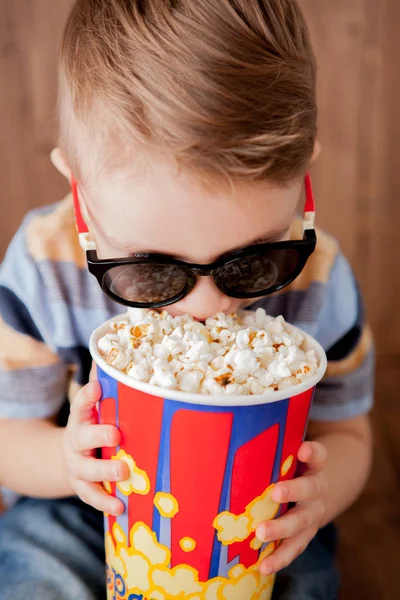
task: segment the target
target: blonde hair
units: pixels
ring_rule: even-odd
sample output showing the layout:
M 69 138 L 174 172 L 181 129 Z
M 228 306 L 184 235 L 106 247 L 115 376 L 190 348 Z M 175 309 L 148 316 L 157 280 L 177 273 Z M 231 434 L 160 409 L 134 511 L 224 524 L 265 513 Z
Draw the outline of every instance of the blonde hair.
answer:
M 79 170 L 75 136 L 71 131 L 71 118 L 90 135 L 106 138 L 105 150 L 112 148 L 114 156 L 135 144 L 147 151 L 155 150 L 174 159 L 182 168 L 224 174 L 231 179 L 253 180 L 270 179 L 280 183 L 291 181 L 307 170 L 313 151 L 316 135 L 316 63 L 305 20 L 295 0 L 76 0 L 69 15 L 61 46 L 61 75 L 69 94 L 73 117 L 61 120 L 60 143 L 76 174 Z

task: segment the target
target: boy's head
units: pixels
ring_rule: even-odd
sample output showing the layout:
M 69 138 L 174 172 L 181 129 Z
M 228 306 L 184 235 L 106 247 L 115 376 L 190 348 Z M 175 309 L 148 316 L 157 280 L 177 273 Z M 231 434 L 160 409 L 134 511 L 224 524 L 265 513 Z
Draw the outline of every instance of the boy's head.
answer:
M 302 187 L 302 182 L 314 152 L 316 134 L 315 61 L 305 22 L 295 0 L 110 0 L 76 0 L 67 24 L 61 49 L 60 121 L 61 127 L 60 144 L 66 165 L 64 171 L 77 177 L 82 207 L 101 257 L 108 258 L 150 251 L 167 254 L 192 262 L 209 263 L 222 254 L 261 239 L 274 241 L 287 239 Z M 243 301 L 226 297 L 209 277 L 201 278 L 190 295 L 171 308 L 171 312 L 188 312 L 201 319 L 219 310 L 236 310 Z

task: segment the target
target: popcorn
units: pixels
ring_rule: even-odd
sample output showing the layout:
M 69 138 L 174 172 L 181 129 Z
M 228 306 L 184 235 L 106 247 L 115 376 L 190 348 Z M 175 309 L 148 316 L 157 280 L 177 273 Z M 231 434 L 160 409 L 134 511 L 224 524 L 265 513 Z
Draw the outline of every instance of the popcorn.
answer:
M 104 489 L 108 492 L 106 493 L 112 494 L 112 487 L 110 482 L 108 481 L 104 481 L 103 484 Z
M 120 555 L 122 560 L 125 565 L 126 571 L 127 572 L 126 581 L 127 586 L 131 589 L 139 589 L 146 593 L 150 590 L 150 580 L 151 566 L 145 557 L 138 554 L 130 554 L 127 549 L 124 548 L 120 550 Z
M 262 548 L 263 542 L 254 537 L 251 541 L 250 543 L 250 547 L 254 550 L 258 550 Z
M 144 364 L 136 364 L 131 362 L 127 371 L 127 375 L 139 381 L 145 382 L 149 382 L 150 376 L 149 367 Z
M 275 543 L 271 543 L 261 552 L 256 564 L 247 568 L 241 564 L 233 565 L 229 570 L 227 577 L 217 577 L 205 582 L 201 581 L 197 570 L 186 564 L 181 564 L 171 567 L 171 552 L 157 540 L 155 533 L 143 522 L 138 522 L 132 527 L 128 540 L 120 525 L 114 523 L 112 533 L 106 532 L 106 548 L 107 568 L 109 576 L 107 583 L 109 598 L 114 597 L 116 592 L 120 595 L 123 588 L 126 592 L 125 597 L 141 596 L 155 600 L 170 600 L 174 598 L 182 600 L 250 600 L 254 599 L 271 600 L 274 576 L 265 577 L 260 574 L 259 569 L 261 562 L 275 550 Z M 194 538 L 186 537 L 180 540 L 180 546 L 183 551 L 191 553 L 197 547 Z
M 256 566 L 258 566 L 267 558 L 273 554 L 275 550 L 279 543 L 277 542 L 272 542 L 268 544 L 268 546 L 260 554 L 258 562 Z
M 164 594 L 156 590 L 155 590 L 153 591 L 152 592 L 152 600 L 166 600 L 166 598 Z
M 292 466 L 294 459 L 293 455 L 290 455 L 283 463 L 281 467 L 281 474 L 283 477 L 287 475 L 287 474 L 290 470 Z
M 212 580 L 208 585 L 205 591 L 204 596 L 204 600 L 220 600 L 220 598 L 219 591 L 222 589 L 223 583 L 221 580 Z
M 218 540 L 222 542 L 223 545 L 230 545 L 236 542 L 240 542 L 246 540 L 251 533 L 249 517 L 245 514 L 239 515 L 235 515 L 226 511 L 218 515 L 213 524 L 218 533 Z
M 108 567 L 115 570 L 117 572 L 124 574 L 126 569 L 124 561 L 121 559 L 120 554 L 115 547 L 113 537 L 110 532 L 106 532 L 105 537 L 105 547 L 107 558 Z M 118 525 L 115 529 L 117 530 Z
M 152 565 L 165 566 L 170 562 L 171 554 L 169 550 L 157 542 L 156 534 L 139 522 L 134 525 L 131 531 L 130 535 L 132 547 L 137 551 L 150 560 Z
M 179 511 L 179 505 L 176 499 L 172 494 L 161 492 L 157 492 L 154 499 L 154 504 L 161 515 L 166 518 L 173 518 Z
M 268 372 L 274 376 L 274 381 L 279 382 L 283 379 L 290 378 L 292 374 L 288 366 L 284 356 L 278 352 L 273 361 L 269 364 L 268 368 Z
M 112 459 L 121 461 L 126 463 L 129 469 L 129 476 L 126 480 L 118 482 L 117 486 L 121 493 L 127 496 L 131 495 L 133 493 L 141 495 L 147 495 L 150 491 L 150 481 L 147 473 L 143 470 L 138 468 L 134 459 L 123 450 L 119 450 L 118 454 L 112 457 Z
M 101 338 L 98 343 L 99 351 L 104 355 L 109 355 L 109 354 L 113 348 L 118 348 L 119 342 L 120 344 L 120 339 L 118 335 L 114 334 L 107 334 Z M 113 329 L 116 324 L 112 324 Z
M 246 570 L 243 564 L 237 564 L 229 570 L 229 577 L 232 579 L 239 579 L 242 575 L 246 573 Z
M 111 332 L 103 336 L 98 343 L 99 352 L 108 363 L 138 381 L 164 388 L 195 394 L 236 396 L 241 395 L 261 395 L 267 392 L 286 389 L 299 384 L 314 375 L 319 365 L 314 350 L 307 351 L 303 349 L 304 340 L 302 334 L 288 326 L 283 317 L 269 317 L 261 307 L 254 313 L 244 311 L 241 315 L 220 313 L 208 319 L 205 324 L 198 322 L 188 315 L 173 317 L 166 312 L 140 309 L 129 309 L 127 317 L 111 324 Z
M 186 537 L 180 540 L 180 546 L 183 551 L 188 553 L 194 551 L 196 547 L 196 543 L 194 539 L 189 537 Z
M 274 519 L 278 512 L 279 508 L 279 504 L 272 500 L 271 494 L 276 484 L 273 484 L 267 488 L 262 495 L 257 498 L 246 507 L 247 513 L 252 520 L 250 526 L 254 532 L 260 523 Z
M 233 358 L 234 370 L 242 373 L 248 375 L 255 373 L 258 369 L 260 365 L 258 360 L 253 351 L 249 349 L 241 350 L 231 351 L 231 356 L 227 355 L 227 358 Z
M 168 360 L 157 358 L 153 364 L 154 374 L 150 380 L 150 384 L 170 389 L 175 389 L 177 386 L 177 382 L 174 374 L 170 367 Z
M 218 540 L 224 545 L 229 545 L 246 540 L 257 528 L 260 523 L 274 519 L 279 509 L 279 504 L 272 500 L 271 494 L 276 484 L 273 484 L 264 491 L 262 495 L 256 498 L 246 506 L 244 513 L 238 515 L 225 511 L 219 514 L 214 520 L 213 525 L 217 532 Z
M 198 393 L 200 389 L 200 385 L 204 377 L 204 375 L 200 372 L 193 371 L 191 372 L 184 371 L 178 374 L 178 385 L 179 389 L 185 392 L 192 393 Z
M 222 597 L 227 600 L 252 600 L 255 596 L 258 586 L 257 581 L 251 574 L 247 574 L 242 575 L 238 580 L 227 584 L 224 588 Z
M 180 565 L 168 571 L 157 569 L 153 569 L 152 577 L 156 587 L 163 589 L 167 594 L 169 598 L 185 594 L 185 595 L 194 594 L 202 591 L 202 587 L 198 581 L 198 576 L 195 570 L 188 566 L 184 565 Z

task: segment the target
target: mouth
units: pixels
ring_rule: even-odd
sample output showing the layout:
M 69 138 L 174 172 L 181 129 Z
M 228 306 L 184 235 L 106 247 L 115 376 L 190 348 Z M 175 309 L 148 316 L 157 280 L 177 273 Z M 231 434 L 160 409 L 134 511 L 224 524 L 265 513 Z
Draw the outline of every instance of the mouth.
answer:
M 193 320 L 200 323 L 204 325 L 206 324 L 206 319 L 204 318 L 198 318 L 192 315 L 190 315 Z M 157 312 L 161 314 L 165 309 L 155 309 L 156 311 Z M 172 316 L 182 316 L 182 315 L 186 313 L 179 313 L 176 315 L 174 315 L 172 312 Z M 168 313 L 168 310 L 167 311 Z

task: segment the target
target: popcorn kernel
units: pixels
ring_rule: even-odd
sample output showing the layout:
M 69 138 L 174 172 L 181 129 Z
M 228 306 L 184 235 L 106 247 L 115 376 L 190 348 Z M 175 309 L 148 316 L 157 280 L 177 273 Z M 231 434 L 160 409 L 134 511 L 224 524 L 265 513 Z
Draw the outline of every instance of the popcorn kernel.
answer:
M 189 537 L 186 537 L 181 540 L 180 541 L 180 545 L 181 549 L 185 552 L 190 552 L 194 551 L 196 547 L 196 541 Z
M 129 469 L 129 477 L 125 481 L 117 482 L 117 487 L 124 495 L 128 496 L 134 493 L 141 495 L 147 495 L 150 491 L 150 481 L 146 472 L 142 469 L 138 468 L 134 459 L 123 450 L 120 450 L 117 455 L 112 457 L 113 460 L 120 460 L 126 463 Z
M 284 462 L 281 467 L 281 474 L 283 477 L 287 475 L 287 474 L 290 470 L 292 466 L 294 458 L 293 455 L 290 455 Z
M 157 492 L 154 498 L 154 504 L 161 515 L 166 518 L 173 518 L 179 511 L 179 505 L 177 500 L 172 494 L 160 492 Z

